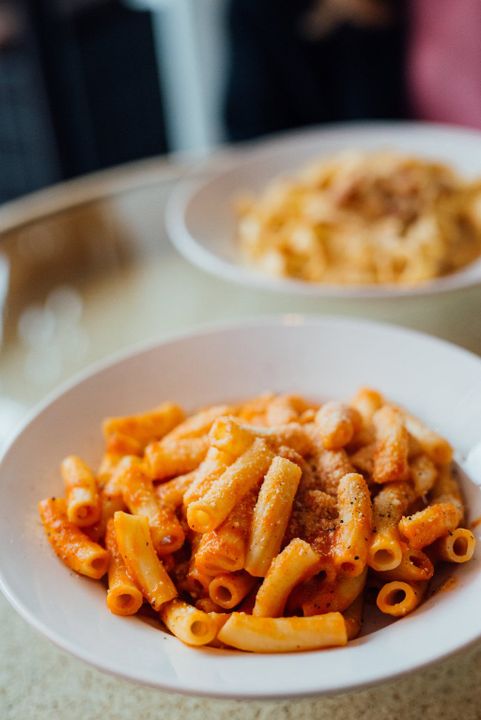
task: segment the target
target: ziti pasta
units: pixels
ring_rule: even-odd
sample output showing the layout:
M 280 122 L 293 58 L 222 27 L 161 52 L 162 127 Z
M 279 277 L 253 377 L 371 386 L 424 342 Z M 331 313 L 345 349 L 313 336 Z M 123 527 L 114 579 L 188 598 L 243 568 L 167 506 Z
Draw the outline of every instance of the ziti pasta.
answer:
M 274 179 L 258 196 L 239 199 L 237 237 L 242 251 L 248 263 L 270 275 L 318 283 L 345 284 L 385 284 L 416 285 L 459 270 L 481 256 L 481 183 L 462 178 L 446 165 L 424 158 L 385 151 L 381 152 L 344 152 L 319 161 L 292 176 Z
M 77 456 L 66 457 L 60 466 L 66 495 L 39 502 L 40 517 L 55 554 L 72 570 L 105 583 L 107 608 L 116 615 L 133 615 L 150 606 L 164 628 L 190 646 L 210 645 L 254 652 L 288 652 L 344 645 L 361 632 L 364 606 L 373 600 L 369 589 L 376 588 L 375 609 L 395 619 L 413 611 L 429 593 L 429 584 L 441 563 L 468 563 L 475 550 L 475 536 L 466 527 L 466 512 L 452 463 L 452 449 L 447 441 L 401 407 L 395 406 L 375 390 L 362 387 L 353 398 L 319 404 L 299 396 L 266 394 L 235 405 L 214 405 L 189 416 L 178 405 L 168 402 L 131 417 L 108 418 L 102 425 L 106 446 L 95 470 Z

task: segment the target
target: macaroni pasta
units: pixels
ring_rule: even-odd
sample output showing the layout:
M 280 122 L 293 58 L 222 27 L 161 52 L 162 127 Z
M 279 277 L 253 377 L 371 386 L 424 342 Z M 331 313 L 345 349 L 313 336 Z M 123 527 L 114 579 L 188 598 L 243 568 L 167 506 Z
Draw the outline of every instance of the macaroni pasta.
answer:
M 448 442 L 407 411 L 388 402 L 378 391 L 362 387 L 350 401 L 317 403 L 299 396 L 265 394 L 242 403 L 207 407 L 187 417 L 181 407 L 169 401 L 146 413 L 107 419 L 103 425 L 105 447 L 95 472 L 76 456 L 66 457 L 61 466 L 66 498 L 47 498 L 39 503 L 39 513 L 48 539 L 58 557 L 72 570 L 93 579 L 107 578 L 106 606 L 112 613 L 123 616 L 155 612 L 165 629 L 189 646 L 229 647 L 252 652 L 290 652 L 344 645 L 361 633 L 364 607 L 371 602 L 384 615 L 399 618 L 414 610 L 423 600 L 440 563 L 468 563 L 475 550 L 475 535 L 464 526 L 466 509 L 452 464 L 452 449 Z M 369 590 L 377 587 L 375 599 Z
M 343 284 L 384 284 L 416 285 L 456 271 L 481 256 L 481 218 L 479 210 L 480 183 L 464 180 L 447 166 L 426 159 L 390 152 L 349 152 L 321 160 L 294 176 L 274 180 L 255 198 L 247 197 L 239 201 L 237 236 L 243 254 L 248 263 L 270 275 L 318 283 Z

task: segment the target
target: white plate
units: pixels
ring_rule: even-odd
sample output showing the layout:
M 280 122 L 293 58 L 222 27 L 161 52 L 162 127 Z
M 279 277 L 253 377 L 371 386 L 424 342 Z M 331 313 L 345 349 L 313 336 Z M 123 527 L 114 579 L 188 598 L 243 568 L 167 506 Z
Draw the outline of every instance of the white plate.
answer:
M 166 212 L 168 234 L 178 251 L 190 261 L 205 270 L 231 281 L 260 288 L 294 294 L 331 298 L 377 298 L 425 295 L 461 289 L 481 283 L 481 260 L 475 262 L 459 272 L 412 288 L 403 288 L 397 285 L 327 285 L 271 277 L 244 264 L 235 237 L 235 225 L 234 200 L 245 192 L 258 193 L 276 176 L 292 174 L 307 163 L 346 149 L 367 150 L 389 148 L 445 161 L 467 176 L 481 176 L 481 132 L 445 126 L 417 123 L 381 123 L 359 124 L 349 124 L 287 134 L 273 140 L 261 141 L 243 147 L 227 156 L 219 169 L 205 173 L 200 177 L 188 177 L 181 181 L 170 197 Z
M 299 696 L 342 691 L 384 680 L 417 668 L 462 648 L 481 636 L 481 551 L 470 564 L 455 569 L 457 583 L 452 591 L 436 594 L 410 616 L 339 649 L 295 654 L 263 656 L 211 649 L 192 649 L 140 619 L 116 617 L 107 612 L 103 585 L 71 573 L 52 553 L 37 517 L 37 499 L 60 493 L 59 459 L 74 451 L 95 465 L 101 454 L 100 422 L 105 415 L 134 412 L 170 397 L 192 409 L 203 404 L 245 397 L 267 389 L 298 392 L 320 397 L 349 397 L 361 384 L 371 384 L 407 406 L 448 437 L 463 457 L 481 438 L 481 360 L 460 349 L 432 338 L 394 327 L 347 319 L 287 317 L 280 319 L 266 319 L 224 329 L 212 329 L 147 348 L 97 369 L 62 391 L 30 419 L 7 450 L 0 467 L 0 579 L 3 590 L 20 615 L 63 648 L 97 667 L 136 681 L 179 692 L 241 698 Z M 472 518 L 481 515 L 481 492 L 466 479 L 464 488 Z

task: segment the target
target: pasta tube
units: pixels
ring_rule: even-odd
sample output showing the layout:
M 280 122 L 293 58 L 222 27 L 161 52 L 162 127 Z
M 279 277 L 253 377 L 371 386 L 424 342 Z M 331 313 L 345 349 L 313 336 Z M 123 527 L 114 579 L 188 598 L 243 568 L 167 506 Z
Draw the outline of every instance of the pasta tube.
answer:
M 67 515 L 69 521 L 80 527 L 91 526 L 99 520 L 101 510 L 99 496 L 96 482 L 91 470 L 79 457 L 71 455 L 65 458 L 61 465 L 61 473 L 66 487 Z
M 106 452 L 103 456 L 97 472 L 97 476 L 99 487 L 103 489 L 106 484 L 110 479 L 115 469 L 122 458 L 122 455 Z
M 189 504 L 187 508 L 187 521 L 192 530 L 203 533 L 216 529 L 225 519 L 234 507 L 265 474 L 274 455 L 263 440 L 257 439 L 248 450 L 231 465 L 224 472 L 211 486 L 201 499 Z
M 228 573 L 219 575 L 212 579 L 209 585 L 209 596 L 212 601 L 222 608 L 227 609 L 231 609 L 237 606 L 248 594 L 252 589 L 256 581 L 246 573 L 239 573 L 235 574 Z
M 209 432 L 216 419 L 222 416 L 230 415 L 235 412 L 235 407 L 223 404 L 225 405 L 217 405 L 206 408 L 190 416 L 174 428 L 165 438 L 166 440 L 171 439 L 182 439 L 203 437 Z
M 199 599 L 195 602 L 195 607 L 198 609 L 203 611 L 207 613 L 223 613 L 224 609 L 215 603 L 208 597 L 204 597 Z M 227 614 L 226 617 L 227 620 Z
M 374 443 L 375 435 L 373 421 L 373 417 L 376 411 L 380 409 L 384 404 L 384 399 L 380 393 L 370 388 L 361 388 L 352 399 L 350 403 L 351 407 L 357 410 L 361 418 L 361 427 L 356 430 L 350 444 L 351 449 L 363 450 L 365 446 L 369 446 Z M 371 468 L 368 475 L 373 473 Z
M 155 440 L 159 440 L 183 420 L 185 416 L 183 410 L 176 404 L 170 402 L 166 402 L 151 410 L 143 413 L 127 416 L 106 418 L 103 423 L 103 433 L 107 442 L 111 436 L 117 433 L 121 435 L 126 436 L 138 442 L 142 448 Z
M 380 611 L 395 617 L 400 617 L 404 616 L 415 609 L 420 603 L 426 589 L 426 583 L 408 583 L 404 581 L 394 581 L 386 584 L 382 587 L 377 596 L 376 603 Z
M 97 542 L 103 539 L 105 535 L 108 521 L 111 519 L 116 511 L 126 509 L 122 495 L 114 494 L 109 494 L 104 490 L 99 492 L 100 505 L 101 509 L 99 521 L 94 526 L 84 528 L 84 532 L 93 540 Z
M 432 543 L 436 540 L 447 535 L 456 529 L 461 519 L 461 515 L 458 508 L 450 502 L 432 504 L 424 509 L 410 516 L 403 516 L 399 522 L 399 530 L 408 542 L 411 548 L 420 549 Z
M 341 614 L 336 612 L 307 618 L 293 617 L 277 618 L 257 617 L 239 612 L 235 612 L 230 615 L 218 634 L 218 639 L 225 644 L 245 651 L 265 653 L 278 652 L 291 652 L 318 649 L 326 647 L 341 646 L 347 644 L 347 633 L 345 620 Z
M 406 480 L 409 474 L 408 459 L 409 444 L 408 439 L 408 433 L 404 425 L 403 417 L 397 409 L 386 405 L 374 414 L 373 419 L 376 435 L 376 448 L 374 456 L 373 480 L 378 483 L 383 483 L 401 480 Z
M 179 439 L 166 438 L 160 441 L 151 443 L 145 449 L 145 460 L 149 475 L 157 480 L 164 480 L 179 475 L 188 473 L 197 468 L 205 457 L 209 444 L 208 436 Z
M 312 441 L 310 436 L 305 427 L 299 423 L 289 423 L 289 424 L 263 428 L 258 426 L 249 426 L 257 437 L 265 439 L 275 451 L 284 446 L 287 446 L 294 450 L 302 456 L 309 454 L 312 449 Z
M 115 536 L 114 522 L 112 517 L 108 522 L 105 540 L 107 549 L 110 553 L 110 561 L 108 573 L 108 581 L 107 604 L 110 611 L 115 614 L 125 616 L 135 614 L 140 608 L 143 602 L 143 598 L 142 594 L 132 580 L 128 573 L 118 548 Z
M 300 417 L 306 410 L 310 409 L 308 404 L 304 398 L 296 395 L 277 395 L 269 403 L 266 410 L 266 421 L 268 426 L 277 426 L 299 421 Z
M 339 516 L 339 524 L 336 534 L 333 549 L 333 557 L 335 564 L 343 575 L 354 577 L 362 573 L 366 564 L 372 529 L 372 512 L 370 494 L 365 480 L 360 474 L 350 473 L 343 477 L 339 484 L 338 494 Z
M 438 559 L 450 562 L 459 563 L 464 563 L 469 561 L 473 556 L 476 544 L 476 540 L 474 534 L 469 530 L 465 528 L 457 528 L 446 536 L 437 541 L 433 548 L 433 552 Z
M 175 599 L 164 604 L 160 611 L 160 616 L 162 621 L 172 634 L 179 638 L 183 642 L 192 646 L 200 646 L 209 644 L 216 636 L 218 628 L 217 624 L 209 614 L 194 607 L 179 599 Z
M 377 571 L 388 571 L 398 567 L 402 560 L 402 548 L 397 526 L 401 518 L 414 499 L 414 492 L 412 486 L 406 482 L 392 482 L 383 486 L 373 501 L 373 526 L 374 530 L 369 549 L 367 562 L 370 567 Z
M 321 449 L 313 454 L 312 459 L 316 473 L 319 479 L 319 489 L 336 498 L 340 481 L 346 474 L 354 472 L 353 467 L 344 449 L 336 450 L 327 450 Z
M 217 419 L 212 426 L 209 435 L 212 446 L 235 459 L 244 453 L 252 444 L 256 436 L 248 427 L 241 424 L 236 418 L 230 417 L 223 417 Z
M 261 617 L 278 617 L 282 614 L 289 595 L 295 587 L 319 570 L 320 562 L 319 556 L 308 543 L 297 538 L 292 540 L 276 558 L 272 561 L 271 565 L 257 594 L 255 605 L 253 609 L 253 615 Z
M 374 468 L 374 464 L 375 442 L 361 447 L 351 454 L 349 455 L 349 459 L 353 467 L 365 475 L 371 483 Z
M 240 405 L 236 414 L 242 422 L 245 422 L 255 424 L 265 424 L 266 415 L 267 409 L 270 403 L 275 396 L 273 393 L 267 392 L 248 400 Z
M 132 437 L 130 437 L 119 432 L 114 432 L 106 437 L 105 448 L 106 454 L 115 457 L 120 458 L 125 455 L 130 455 L 141 456 L 143 451 L 143 446 L 139 441 Z
M 305 616 L 317 615 L 331 611 L 345 611 L 362 592 L 366 584 L 367 568 L 365 568 L 361 574 L 355 577 L 341 577 L 331 581 L 325 577 L 322 572 L 294 590 L 288 602 L 288 608 L 290 612 L 301 612 Z
M 183 503 L 185 493 L 188 491 L 196 476 L 194 470 L 192 472 L 176 477 L 171 480 L 167 481 L 156 486 L 155 491 L 162 505 L 166 504 L 174 508 L 180 507 Z
M 212 575 L 209 575 L 200 570 L 192 563 L 191 563 L 185 577 L 178 583 L 179 587 L 183 592 L 187 592 L 193 599 L 208 596 L 209 586 L 212 579 Z
M 122 474 L 119 481 L 123 490 L 124 501 L 128 508 L 133 514 L 145 516 L 148 520 L 155 549 L 159 555 L 166 555 L 179 549 L 184 544 L 185 534 L 172 506 L 161 503 L 156 494 L 151 479 L 144 473 L 141 461 L 136 458 L 126 458 L 122 463 Z
M 106 495 L 113 496 L 122 496 L 123 492 L 123 479 L 125 468 L 125 463 L 129 461 L 141 463 L 141 459 L 136 456 L 123 456 L 116 464 L 110 476 L 103 487 L 103 491 Z
M 158 557 L 153 546 L 147 518 L 139 515 L 130 515 L 119 510 L 114 516 L 115 533 L 119 550 L 129 573 L 136 584 L 141 590 L 144 596 L 155 610 L 159 610 L 163 604 L 177 596 L 177 590 Z
M 99 484 L 103 489 L 110 484 L 121 461 L 126 455 L 139 457 L 143 455 L 143 445 L 135 439 L 117 432 L 114 432 L 106 438 L 106 449 L 101 462 L 97 476 Z M 109 494 L 114 493 L 110 485 Z
M 361 418 L 357 410 L 342 403 L 334 401 L 330 401 L 321 406 L 316 416 L 315 421 L 320 433 L 324 447 L 328 450 L 336 450 L 342 448 L 350 442 L 354 434 L 361 427 Z
M 208 614 L 212 621 L 215 625 L 216 629 L 216 638 L 209 644 L 213 647 L 222 647 L 222 643 L 218 639 L 218 634 L 221 629 L 226 622 L 230 614 L 224 612 L 221 608 L 217 610 L 211 610 Z
M 288 460 L 277 456 L 273 460 L 262 484 L 254 511 L 245 566 L 247 571 L 254 576 L 265 576 L 274 557 L 278 554 L 286 529 L 292 508 L 293 501 L 298 488 L 302 472 L 299 466 Z
M 185 492 L 183 501 L 185 506 L 201 498 L 208 490 L 214 481 L 218 479 L 232 462 L 232 458 L 224 452 L 219 450 L 215 447 L 210 447 L 205 458 L 199 467 L 194 472 L 194 478 L 191 485 Z
M 94 579 L 99 579 L 107 572 L 109 561 L 109 552 L 103 548 L 84 534 L 79 528 L 68 520 L 66 512 L 66 501 L 61 498 L 47 498 L 39 503 L 38 507 L 41 520 L 48 539 L 57 556 L 71 569 L 78 573 Z
M 438 470 L 436 466 L 429 456 L 424 454 L 420 454 L 413 459 L 410 466 L 411 470 L 411 479 L 414 487 L 415 495 L 418 497 L 425 497 L 432 489 L 438 477 Z
M 251 490 L 234 508 L 227 518 L 218 528 L 202 535 L 194 556 L 194 564 L 202 572 L 213 575 L 226 572 L 233 572 L 245 568 L 247 546 L 253 511 L 256 498 L 255 492 Z
M 413 436 L 425 454 L 427 454 L 435 464 L 444 465 L 451 462 L 453 455 L 453 451 L 451 446 L 444 438 L 434 431 L 428 428 L 421 420 L 402 409 L 399 409 L 404 419 L 404 423 L 410 435 Z
M 315 419 L 319 406 L 314 406 L 309 408 L 302 412 L 298 420 L 299 423 L 303 425 L 310 424 L 314 424 Z
M 383 396 L 377 391 L 367 387 L 364 387 L 359 389 L 355 396 L 352 399 L 350 403 L 351 407 L 355 408 L 361 416 L 364 423 L 367 424 L 371 422 L 376 411 L 380 409 L 384 404 Z
M 464 507 L 460 490 L 459 485 L 454 475 L 452 464 L 447 464 L 440 468 L 437 480 L 433 487 L 431 494 L 431 501 L 434 503 L 450 503 L 458 509 L 460 516 L 460 522 L 464 514 Z
M 410 582 L 417 582 L 429 580 L 434 575 L 434 567 L 429 557 L 423 551 L 407 547 L 403 542 L 401 545 L 402 551 L 402 556 L 401 561 L 395 569 L 385 571 L 379 573 L 379 577 L 385 581 L 392 581 L 396 580 Z
M 221 418 L 213 425 L 210 435 L 212 445 L 237 457 L 247 449 L 257 437 L 264 439 L 272 449 L 276 450 L 283 446 L 288 446 L 303 456 L 309 453 L 312 449 L 312 440 L 305 427 L 299 423 L 290 423 L 273 427 L 267 427 L 243 424 L 236 418 Z

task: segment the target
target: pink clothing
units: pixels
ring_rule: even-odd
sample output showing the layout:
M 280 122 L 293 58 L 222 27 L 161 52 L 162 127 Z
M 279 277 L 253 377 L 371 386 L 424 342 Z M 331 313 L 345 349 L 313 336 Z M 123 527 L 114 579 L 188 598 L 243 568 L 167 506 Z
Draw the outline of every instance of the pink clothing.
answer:
M 411 34 L 408 61 L 408 84 L 414 116 L 420 119 L 466 125 L 481 129 L 481 0 L 411 0 Z

